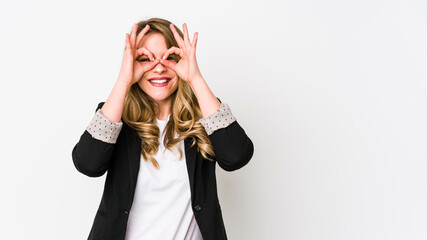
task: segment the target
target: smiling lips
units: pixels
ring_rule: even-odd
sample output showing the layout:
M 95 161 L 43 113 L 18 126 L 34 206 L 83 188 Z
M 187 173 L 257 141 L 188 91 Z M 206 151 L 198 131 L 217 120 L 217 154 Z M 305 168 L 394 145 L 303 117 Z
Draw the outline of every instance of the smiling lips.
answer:
M 148 79 L 148 80 L 152 86 L 157 87 L 163 87 L 168 85 L 168 84 L 171 79 L 172 78 L 162 77 L 156 77 L 152 78 Z

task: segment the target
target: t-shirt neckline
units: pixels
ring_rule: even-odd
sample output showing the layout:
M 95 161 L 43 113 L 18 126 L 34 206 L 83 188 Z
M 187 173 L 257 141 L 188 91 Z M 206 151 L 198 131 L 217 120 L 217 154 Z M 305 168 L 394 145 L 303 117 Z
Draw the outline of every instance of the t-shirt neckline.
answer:
M 156 117 L 157 122 L 162 123 L 167 123 L 168 122 L 170 118 L 170 114 L 169 114 L 166 120 L 161 120 L 157 118 Z

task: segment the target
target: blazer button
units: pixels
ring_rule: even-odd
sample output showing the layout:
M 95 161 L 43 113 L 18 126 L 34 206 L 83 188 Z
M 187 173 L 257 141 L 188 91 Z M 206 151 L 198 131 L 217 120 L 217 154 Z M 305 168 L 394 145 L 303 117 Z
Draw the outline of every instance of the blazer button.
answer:
M 194 207 L 195 211 L 201 211 L 202 208 L 201 205 L 197 205 Z
M 127 210 L 126 210 L 123 211 L 127 216 L 128 212 Z

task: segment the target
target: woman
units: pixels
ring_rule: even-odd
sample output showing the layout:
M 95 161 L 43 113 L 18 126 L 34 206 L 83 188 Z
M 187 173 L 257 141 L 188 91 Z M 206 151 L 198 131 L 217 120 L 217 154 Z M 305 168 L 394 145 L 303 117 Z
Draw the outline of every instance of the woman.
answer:
M 197 31 L 190 42 L 186 24 L 183 25 L 183 33 L 167 20 L 155 18 L 135 24 L 130 35 L 126 33 L 126 46 L 119 76 L 107 101 L 99 104 L 92 120 L 73 149 L 72 154 L 74 165 L 79 172 L 91 177 L 98 177 L 107 172 L 103 195 L 88 239 L 112 240 L 163 239 L 216 239 L 227 239 L 217 192 L 215 172 L 216 163 L 226 171 L 233 171 L 247 165 L 253 154 L 253 144 L 233 116 L 229 107 L 218 100 L 208 87 L 199 70 L 196 59 Z

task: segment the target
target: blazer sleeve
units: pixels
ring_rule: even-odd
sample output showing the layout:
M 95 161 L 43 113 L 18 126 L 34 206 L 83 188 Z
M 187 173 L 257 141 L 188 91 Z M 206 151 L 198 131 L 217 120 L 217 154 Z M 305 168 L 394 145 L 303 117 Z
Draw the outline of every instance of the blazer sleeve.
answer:
M 122 122 L 118 123 L 112 123 L 102 114 L 101 109 L 104 103 L 105 102 L 101 102 L 96 109 L 94 117 L 81 136 L 79 141 L 74 147 L 72 151 L 72 157 L 74 165 L 79 172 L 90 177 L 101 177 L 109 168 L 114 151 L 117 138 L 123 124 Z
M 214 113 L 206 119 L 201 119 L 199 120 L 205 128 L 205 129 L 208 134 L 215 153 L 215 158 L 219 166 L 226 171 L 233 171 L 241 168 L 249 162 L 253 155 L 254 147 L 252 142 L 243 129 L 232 114 L 229 107 L 218 99 L 221 103 L 221 105 L 217 112 Z
M 253 155 L 254 149 L 253 144 L 251 140 L 246 134 L 242 127 L 236 121 L 231 124 L 225 128 L 219 129 L 210 135 L 210 139 L 215 153 L 215 158 L 219 166 L 223 169 L 227 171 L 233 171 L 241 168 L 249 162 Z

